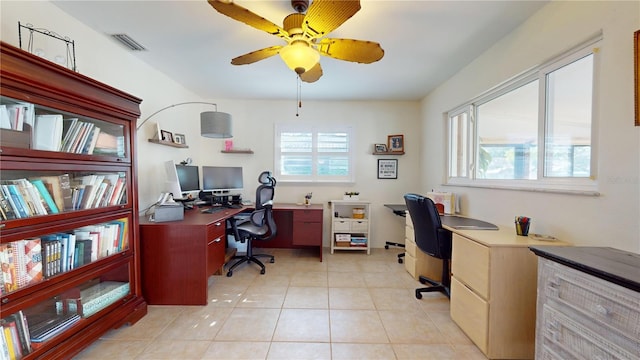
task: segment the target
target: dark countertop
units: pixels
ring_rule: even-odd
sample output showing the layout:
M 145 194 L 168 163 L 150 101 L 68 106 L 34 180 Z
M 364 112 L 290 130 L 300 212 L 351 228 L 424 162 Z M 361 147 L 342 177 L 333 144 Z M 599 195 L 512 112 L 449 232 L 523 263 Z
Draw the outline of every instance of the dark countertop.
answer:
M 592 275 L 635 291 L 640 292 L 640 254 L 633 253 L 608 247 L 580 247 L 548 246 L 531 246 L 530 249 L 537 255 L 557 262 L 575 269 Z

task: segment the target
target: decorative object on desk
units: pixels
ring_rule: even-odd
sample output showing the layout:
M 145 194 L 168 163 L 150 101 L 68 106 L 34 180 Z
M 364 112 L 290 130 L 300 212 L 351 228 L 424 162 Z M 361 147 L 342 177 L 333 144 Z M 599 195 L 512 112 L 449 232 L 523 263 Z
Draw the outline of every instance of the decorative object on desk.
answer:
M 515 219 L 515 223 L 516 231 L 517 235 L 522 236 L 528 236 L 529 228 L 531 220 L 530 218 L 523 216 L 517 216 Z
M 183 134 L 176 134 L 178 133 L 174 134 L 173 139 L 176 144 L 180 144 L 185 145 L 186 143 L 185 135 Z
M 548 241 L 552 242 L 554 241 L 558 241 L 558 239 L 554 237 L 549 235 L 539 234 L 530 234 L 528 235 L 531 239 L 539 241 Z
M 449 214 L 450 215 L 455 214 L 457 206 L 455 194 L 450 192 L 437 192 L 431 191 L 433 192 L 428 192 L 426 196 L 432 200 L 436 205 L 436 206 L 440 205 L 442 207 L 442 211 L 440 212 L 440 209 L 438 209 L 440 213 Z
M 173 138 L 173 134 L 170 132 L 165 130 L 161 130 L 161 140 L 163 141 L 170 142 L 174 142 Z
M 374 152 L 387 152 L 387 145 L 385 144 L 375 144 L 374 147 Z
M 345 192 L 343 196 L 343 200 L 352 200 L 356 201 L 359 200 L 359 192 Z
M 307 193 L 305 196 L 304 205 L 308 205 L 307 206 L 311 204 L 312 193 Z
M 634 89 L 635 93 L 635 126 L 640 126 L 640 30 L 637 30 L 634 34 L 634 75 L 635 85 Z
M 75 54 L 75 42 L 68 37 L 64 37 L 52 31 L 42 28 L 36 28 L 31 24 L 22 25 L 19 21 L 18 23 L 19 29 L 19 46 L 22 50 L 22 28 L 27 29 L 29 32 L 27 51 L 38 56 L 66 67 L 77 72 Z M 53 58 L 49 59 L 43 49 L 46 46 L 39 47 L 34 50 L 34 34 L 40 34 L 63 42 L 65 47 L 64 52 L 63 50 L 64 55 L 60 54 L 55 55 Z
M 397 179 L 397 175 L 398 159 L 378 159 L 378 172 L 377 179 Z
M 389 151 L 394 152 L 403 152 L 404 150 L 404 136 L 402 135 L 389 135 L 388 138 L 388 147 Z
M 225 146 L 225 151 L 231 151 L 233 148 L 233 141 L 231 140 L 225 140 L 224 144 Z
M 192 162 L 192 158 L 189 157 L 179 163 L 182 165 L 190 165 Z
M 230 114 L 217 111 L 217 104 L 205 102 L 182 102 L 165 107 L 153 113 L 139 124 L 135 129 L 140 129 L 147 121 L 157 114 L 163 111 L 173 107 L 190 104 L 202 104 L 215 106 L 215 111 L 207 111 L 201 112 L 200 116 L 201 136 L 212 138 L 232 138 L 232 129 L 231 116 Z

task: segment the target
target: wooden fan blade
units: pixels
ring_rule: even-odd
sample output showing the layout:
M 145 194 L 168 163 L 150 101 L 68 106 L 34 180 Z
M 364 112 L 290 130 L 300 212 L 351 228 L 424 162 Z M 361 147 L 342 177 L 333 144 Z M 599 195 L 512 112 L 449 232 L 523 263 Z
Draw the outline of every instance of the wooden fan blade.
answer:
M 317 45 L 318 51 L 323 55 L 337 59 L 342 60 L 361 63 L 371 63 L 379 60 L 384 56 L 384 52 L 379 43 L 367 41 L 348 39 L 340 39 L 324 38 Z
M 288 33 L 284 29 L 270 21 L 230 1 L 216 0 L 208 0 L 209 4 L 220 13 L 233 19 L 244 23 L 257 29 L 282 38 L 288 37 Z
M 231 64 L 236 65 L 241 65 L 250 64 L 267 58 L 278 54 L 280 50 L 284 46 L 274 46 L 254 51 L 237 57 L 231 60 Z
M 305 82 L 310 83 L 317 81 L 323 74 L 323 72 L 320 64 L 319 61 L 316 65 L 309 70 L 300 75 L 300 79 Z
M 312 38 L 318 38 L 324 36 L 334 30 L 360 10 L 360 0 L 354 0 L 333 1 L 325 0 L 314 0 L 309 7 L 304 18 L 303 27 L 304 32 Z

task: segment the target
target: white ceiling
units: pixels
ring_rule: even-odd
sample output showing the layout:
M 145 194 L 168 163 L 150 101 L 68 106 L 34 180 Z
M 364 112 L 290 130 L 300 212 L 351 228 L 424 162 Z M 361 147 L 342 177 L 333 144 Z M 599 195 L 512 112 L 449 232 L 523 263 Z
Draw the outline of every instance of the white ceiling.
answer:
M 471 61 L 545 5 L 546 1 L 441 1 L 361 0 L 362 9 L 327 37 L 378 41 L 386 52 L 382 60 L 372 64 L 359 64 L 322 57 L 323 76 L 315 83 L 302 83 L 302 95 L 307 100 L 418 100 Z M 134 54 L 202 97 L 210 99 L 295 99 L 297 86 L 296 75 L 276 56 L 248 65 L 234 66 L 229 63 L 232 58 L 266 47 L 284 44 L 283 40 L 219 14 L 205 1 L 52 1 L 62 10 L 102 34 L 126 33 L 149 50 Z M 287 14 L 294 12 L 289 0 L 271 1 L 237 0 L 236 3 L 279 25 Z

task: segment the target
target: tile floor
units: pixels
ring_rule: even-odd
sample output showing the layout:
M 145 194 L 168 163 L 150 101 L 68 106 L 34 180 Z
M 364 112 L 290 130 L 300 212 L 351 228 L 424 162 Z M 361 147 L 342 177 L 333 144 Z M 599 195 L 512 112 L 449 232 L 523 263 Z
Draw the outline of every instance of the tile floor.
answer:
M 303 250 L 267 249 L 277 257 L 274 264 L 267 264 L 267 273 L 261 276 L 256 265 L 247 265 L 237 268 L 232 277 L 216 276 L 210 278 L 209 304 L 205 306 L 149 306 L 148 314 L 136 324 L 111 331 L 79 354 L 76 359 L 356 359 L 486 359 L 450 318 L 448 298 L 438 293 L 425 293 L 422 300 L 415 299 L 414 290 L 422 285 L 410 276 L 395 257 L 402 250 L 396 249 L 372 249 L 370 256 L 364 252 L 344 251 L 332 254 L 326 249 L 321 263 L 315 253 Z

